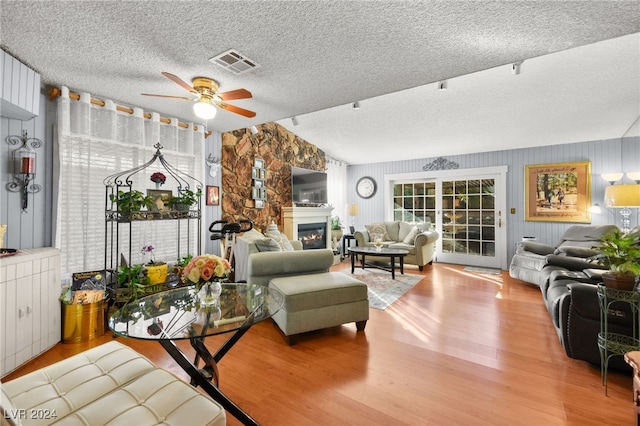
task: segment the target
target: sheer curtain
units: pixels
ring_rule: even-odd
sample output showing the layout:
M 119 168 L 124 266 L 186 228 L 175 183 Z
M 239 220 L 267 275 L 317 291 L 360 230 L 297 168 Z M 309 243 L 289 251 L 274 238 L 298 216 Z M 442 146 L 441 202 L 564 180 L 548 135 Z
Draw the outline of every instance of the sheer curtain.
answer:
M 191 123 L 186 129 L 178 126 L 178 120 L 172 118 L 170 124 L 161 123 L 158 113 L 151 114 L 151 119 L 144 118 L 142 109 L 134 109 L 132 114 L 118 111 L 114 102 L 107 100 L 104 106 L 92 105 L 89 93 L 81 93 L 79 101 L 69 99 L 69 89 L 62 87 L 62 95 L 58 98 L 56 142 L 54 180 L 54 245 L 61 250 L 61 272 L 66 276 L 74 272 L 102 269 L 105 265 L 106 227 L 105 219 L 106 191 L 103 180 L 109 175 L 139 166 L 149 161 L 156 151 L 155 144 L 160 143 L 164 157 L 172 166 L 203 182 L 204 129 L 200 125 L 197 132 Z M 153 245 L 156 260 L 173 261 L 177 259 L 177 235 L 176 226 L 180 226 L 181 239 L 186 237 L 186 232 L 192 233 L 190 241 L 197 242 L 197 233 L 202 232 L 194 225 L 187 227 L 170 220 L 132 223 L 131 242 L 132 264 L 145 262 L 141 249 L 143 245 Z M 164 172 L 164 168 L 157 162 L 133 177 L 133 188 L 146 194 L 146 190 L 156 188 L 149 176 L 156 171 Z M 116 250 L 128 257 L 129 249 L 129 234 L 120 236 L 121 245 Z M 177 194 L 177 184 L 167 176 L 167 182 L 160 188 Z M 195 253 L 198 248 L 190 246 L 189 253 Z
M 332 214 L 335 216 L 339 216 L 343 225 L 347 226 L 347 197 L 346 193 L 347 173 L 347 165 L 343 162 L 327 156 L 326 160 L 327 174 L 327 194 L 328 204 L 334 207 Z

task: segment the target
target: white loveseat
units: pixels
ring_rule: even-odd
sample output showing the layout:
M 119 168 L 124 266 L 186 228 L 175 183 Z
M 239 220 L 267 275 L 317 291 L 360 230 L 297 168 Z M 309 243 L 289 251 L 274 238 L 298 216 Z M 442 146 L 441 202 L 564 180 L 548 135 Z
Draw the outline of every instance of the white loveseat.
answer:
M 354 236 L 358 246 L 374 246 L 372 234 L 377 233 L 383 235 L 383 247 L 409 250 L 409 254 L 404 259 L 404 264 L 410 264 L 417 265 L 422 272 L 424 266 L 433 262 L 435 254 L 435 242 L 439 239 L 439 234 L 435 231 L 430 229 L 430 224 L 416 224 L 400 221 L 384 222 L 365 225 L 366 230 L 355 231 Z
M 217 425 L 226 425 L 226 415 L 222 406 L 170 372 L 160 368 L 132 349 L 116 341 L 111 341 L 13 380 L 1 384 L 2 425 L 106 425 Z

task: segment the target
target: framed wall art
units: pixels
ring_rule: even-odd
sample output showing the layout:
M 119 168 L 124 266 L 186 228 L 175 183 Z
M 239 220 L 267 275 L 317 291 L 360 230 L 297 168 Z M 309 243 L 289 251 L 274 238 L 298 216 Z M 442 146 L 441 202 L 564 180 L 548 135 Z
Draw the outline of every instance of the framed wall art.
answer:
M 207 188 L 206 195 L 207 193 L 206 200 L 206 204 L 212 206 L 218 206 L 219 204 L 219 187 L 217 186 L 211 186 L 207 185 L 206 190 Z
M 168 204 L 172 197 L 172 190 L 147 189 L 147 196 L 153 197 L 153 204 L 151 210 L 154 211 L 167 211 L 171 209 Z
M 589 223 L 591 219 L 588 209 L 591 204 L 591 162 L 585 161 L 562 163 L 529 165 L 525 166 L 525 220 L 532 221 L 566 222 Z

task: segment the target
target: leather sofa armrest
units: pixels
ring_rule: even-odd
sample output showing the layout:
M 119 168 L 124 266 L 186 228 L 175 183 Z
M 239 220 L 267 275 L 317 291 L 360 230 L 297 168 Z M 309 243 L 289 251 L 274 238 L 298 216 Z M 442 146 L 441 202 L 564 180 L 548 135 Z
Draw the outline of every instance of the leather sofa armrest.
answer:
M 572 283 L 567 285 L 571 294 L 571 299 L 572 307 L 581 317 L 591 319 L 600 322 L 600 307 L 597 292 L 597 285 L 584 283 Z M 632 309 L 627 302 L 614 302 L 609 306 L 608 319 L 608 324 L 624 326 L 631 328 L 633 327 L 633 314 Z

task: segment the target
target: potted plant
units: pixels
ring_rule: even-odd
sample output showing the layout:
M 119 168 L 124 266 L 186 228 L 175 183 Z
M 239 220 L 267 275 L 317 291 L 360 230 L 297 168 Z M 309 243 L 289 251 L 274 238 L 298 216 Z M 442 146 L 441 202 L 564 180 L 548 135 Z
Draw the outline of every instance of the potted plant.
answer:
M 122 213 L 125 219 L 130 219 L 132 212 L 138 212 L 144 208 L 149 209 L 152 207 L 154 201 L 152 197 L 144 195 L 143 193 L 137 190 L 132 190 L 128 192 L 120 191 L 116 194 L 110 194 L 109 199 L 110 197 L 111 202 L 116 203 L 118 211 Z
M 181 211 L 188 211 L 191 206 L 197 203 L 202 193 L 200 189 L 195 192 L 188 189 L 178 190 L 178 195 L 171 197 L 168 203 L 171 206 L 176 210 Z
M 117 278 L 118 282 L 118 292 L 116 298 L 118 302 L 126 302 L 136 300 L 139 294 L 144 294 L 145 287 L 149 284 L 149 279 L 144 272 L 143 265 L 122 265 L 118 270 Z
M 339 216 L 335 216 L 331 217 L 331 233 L 332 241 L 334 246 L 337 247 L 337 243 L 341 238 L 343 234 L 341 221 L 340 220 Z
M 601 252 L 595 259 L 601 264 L 610 269 L 602 275 L 604 283 L 608 287 L 628 291 L 633 289 L 637 278 L 640 273 L 640 232 L 624 234 L 617 230 L 604 235 L 599 240 L 601 245 L 593 248 Z
M 144 264 L 144 272 L 149 280 L 149 284 L 163 284 L 166 282 L 168 274 L 168 266 L 166 262 L 160 261 L 156 261 L 153 253 L 154 247 L 151 245 L 146 245 L 142 247 L 141 251 L 144 255 L 149 254 L 150 260 Z

